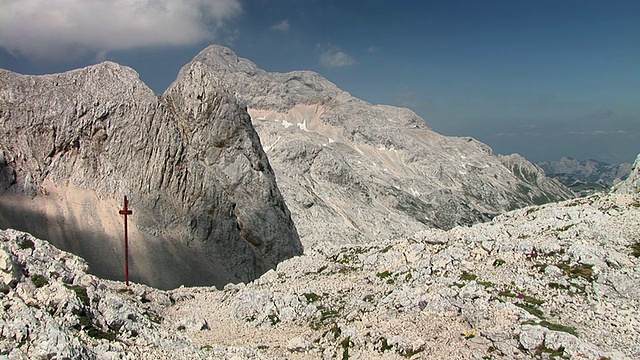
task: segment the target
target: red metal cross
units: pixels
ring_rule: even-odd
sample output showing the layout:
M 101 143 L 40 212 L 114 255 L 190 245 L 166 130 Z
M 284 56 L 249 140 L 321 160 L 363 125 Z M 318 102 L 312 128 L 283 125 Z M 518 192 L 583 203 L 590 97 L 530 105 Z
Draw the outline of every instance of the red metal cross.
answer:
M 121 210 L 119 210 L 119 214 L 124 215 L 124 229 L 125 251 L 125 280 L 126 286 L 129 286 L 129 264 L 128 257 L 129 259 L 128 240 L 127 215 L 132 215 L 132 210 L 128 209 L 128 199 L 126 195 L 124 197 L 124 208 Z

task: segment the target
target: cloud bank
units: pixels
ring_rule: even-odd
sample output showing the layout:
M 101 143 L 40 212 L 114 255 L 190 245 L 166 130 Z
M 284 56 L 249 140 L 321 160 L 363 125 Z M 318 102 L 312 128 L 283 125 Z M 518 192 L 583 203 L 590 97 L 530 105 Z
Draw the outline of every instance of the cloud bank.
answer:
M 355 58 L 336 47 L 331 46 L 322 52 L 319 61 L 322 66 L 329 67 L 344 67 L 352 65 L 356 63 Z
M 271 27 L 272 30 L 276 30 L 285 32 L 289 30 L 290 29 L 290 25 L 288 20 L 286 19 L 277 23 Z
M 226 23 L 242 13 L 242 7 L 239 0 L 63 0 L 56 1 L 46 0 L 0 0 L 0 46 L 16 56 L 22 56 L 35 59 L 57 60 L 73 58 L 88 51 L 102 53 L 112 50 L 122 50 L 140 47 L 189 45 L 215 38 L 216 31 Z

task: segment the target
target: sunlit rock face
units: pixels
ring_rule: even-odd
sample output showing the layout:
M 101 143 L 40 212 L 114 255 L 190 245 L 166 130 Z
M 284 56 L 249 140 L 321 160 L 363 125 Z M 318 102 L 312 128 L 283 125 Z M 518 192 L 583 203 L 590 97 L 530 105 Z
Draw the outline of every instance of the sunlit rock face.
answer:
M 615 193 L 632 194 L 640 194 L 640 155 L 638 155 L 628 176 L 626 180 L 616 185 L 611 191 Z
M 182 71 L 195 66 L 210 74 L 245 104 L 276 174 L 279 186 L 291 211 L 303 243 L 308 247 L 321 242 L 342 243 L 360 243 L 382 238 L 407 236 L 427 226 L 444 229 L 485 221 L 502 212 L 532 204 L 537 204 L 574 197 L 571 191 L 556 181 L 548 179 L 541 170 L 518 155 L 494 156 L 488 146 L 471 138 L 445 137 L 430 130 L 425 121 L 408 109 L 371 104 L 353 97 L 316 73 L 307 71 L 295 71 L 287 73 L 270 73 L 260 69 L 250 61 L 239 57 L 228 48 L 211 46 L 199 53 Z
M 162 288 L 184 285 L 223 285 L 229 282 L 250 281 L 283 260 L 302 253 L 302 248 L 288 209 L 276 185 L 274 174 L 246 111 L 233 96 L 218 87 L 209 75 L 195 68 L 184 72 L 164 94 L 158 97 L 143 83 L 132 69 L 108 62 L 60 74 L 40 76 L 25 76 L 2 70 L 0 74 L 0 123 L 3 134 L 0 140 L 0 227 L 24 230 L 51 241 L 61 248 L 83 256 L 94 273 L 107 278 L 122 278 L 124 265 L 122 218 L 118 213 L 124 195 L 128 195 L 133 214 L 130 218 L 131 279 Z

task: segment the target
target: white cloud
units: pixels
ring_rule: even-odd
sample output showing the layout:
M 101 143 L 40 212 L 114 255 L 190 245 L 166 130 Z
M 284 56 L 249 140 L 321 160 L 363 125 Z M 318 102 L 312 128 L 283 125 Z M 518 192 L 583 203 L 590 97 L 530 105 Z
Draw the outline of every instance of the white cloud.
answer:
M 588 136 L 610 135 L 621 135 L 628 134 L 628 132 L 624 130 L 613 130 L 609 131 L 599 130 L 594 130 L 592 131 L 569 131 L 568 133 L 569 135 Z
M 272 30 L 276 30 L 285 32 L 289 30 L 290 29 L 290 25 L 288 19 L 287 21 L 286 19 L 279 22 L 271 27 Z
M 242 8 L 239 0 L 60 0 L 0 0 L 0 46 L 13 54 L 42 59 L 63 59 L 70 58 L 88 51 L 94 52 L 101 58 L 108 51 L 154 46 L 177 46 L 194 44 L 206 40 L 212 40 L 215 36 L 215 32 L 227 22 L 242 13 Z
M 323 52 L 320 57 L 320 64 L 326 67 L 344 67 L 352 65 L 356 63 L 355 58 L 336 47 L 331 46 Z

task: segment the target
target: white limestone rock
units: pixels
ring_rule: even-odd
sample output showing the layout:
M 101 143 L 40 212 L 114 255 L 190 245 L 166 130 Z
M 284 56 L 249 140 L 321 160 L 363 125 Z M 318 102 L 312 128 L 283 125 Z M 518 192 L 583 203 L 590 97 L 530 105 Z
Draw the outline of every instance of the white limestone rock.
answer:
M 122 216 L 118 214 L 124 195 L 128 195 L 133 213 L 129 218 L 130 260 L 131 280 L 166 289 L 185 285 L 215 285 L 221 287 L 230 282 L 248 282 L 275 266 L 282 260 L 302 253 L 302 248 L 288 209 L 276 185 L 275 176 L 245 108 L 219 84 L 214 75 L 195 67 L 182 73 L 162 96 L 157 96 L 143 83 L 132 69 L 110 62 L 58 74 L 37 76 L 21 75 L 0 69 L 0 120 L 4 132 L 0 139 L 0 228 L 14 228 L 28 231 L 86 259 L 93 273 L 110 279 L 121 279 L 124 266 Z
M 373 105 L 360 100 L 341 90 L 318 74 L 310 71 L 294 71 L 286 73 L 270 73 L 260 69 L 251 61 L 239 57 L 227 48 L 213 45 L 205 49 L 181 70 L 181 74 L 198 71 L 211 74 L 246 106 L 278 178 L 278 182 L 306 249 L 326 241 L 336 244 L 367 243 L 389 238 L 407 238 L 429 226 L 446 229 L 488 220 L 495 215 L 514 208 L 573 197 L 572 193 L 557 181 L 546 178 L 543 171 L 519 156 L 494 156 L 486 145 L 470 138 L 445 137 L 434 132 L 411 110 L 382 105 Z

